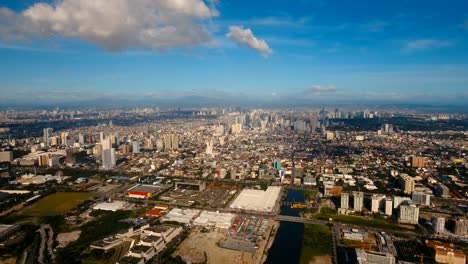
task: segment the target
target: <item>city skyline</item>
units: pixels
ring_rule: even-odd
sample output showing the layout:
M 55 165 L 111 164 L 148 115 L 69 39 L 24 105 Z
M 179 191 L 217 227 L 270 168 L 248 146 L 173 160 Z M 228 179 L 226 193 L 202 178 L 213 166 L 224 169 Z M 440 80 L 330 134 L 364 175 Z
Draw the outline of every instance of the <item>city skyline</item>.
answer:
M 468 42 L 468 16 L 464 11 L 468 4 L 461 1 L 427 1 L 423 3 L 401 1 L 378 3 L 370 1 L 300 1 L 295 4 L 240 1 L 187 1 L 183 2 L 161 1 L 57 1 L 28 1 L 0 3 L 0 68 L 3 80 L 0 90 L 2 94 L 1 105 L 16 105 L 98 104 L 103 101 L 132 104 L 170 101 L 177 102 L 217 102 L 228 104 L 261 105 L 299 105 L 332 103 L 415 103 L 463 105 L 467 98 L 468 71 L 466 46 Z

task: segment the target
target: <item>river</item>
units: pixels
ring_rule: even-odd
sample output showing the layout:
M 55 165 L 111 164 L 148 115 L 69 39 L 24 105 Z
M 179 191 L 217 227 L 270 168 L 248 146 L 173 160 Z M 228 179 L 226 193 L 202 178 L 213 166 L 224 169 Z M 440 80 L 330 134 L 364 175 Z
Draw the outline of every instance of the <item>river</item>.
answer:
M 302 243 L 304 228 L 304 224 L 287 222 L 281 222 L 274 241 L 270 249 L 265 263 L 272 264 L 280 264 L 289 263 L 294 264 L 300 262 Z M 297 190 L 289 189 L 285 201 L 288 202 L 304 202 L 305 200 L 303 193 Z M 281 205 L 281 215 L 300 216 L 297 210 L 290 208 L 291 206 Z

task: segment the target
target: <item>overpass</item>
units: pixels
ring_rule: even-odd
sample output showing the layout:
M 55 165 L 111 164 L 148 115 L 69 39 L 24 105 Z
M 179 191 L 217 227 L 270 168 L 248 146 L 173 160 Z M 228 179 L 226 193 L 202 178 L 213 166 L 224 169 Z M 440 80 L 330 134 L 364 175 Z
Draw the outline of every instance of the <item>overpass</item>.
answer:
M 326 221 L 319 220 L 315 219 L 310 219 L 302 217 L 292 216 L 281 215 L 277 215 L 275 219 L 278 221 L 283 222 L 303 223 L 325 224 L 328 222 Z

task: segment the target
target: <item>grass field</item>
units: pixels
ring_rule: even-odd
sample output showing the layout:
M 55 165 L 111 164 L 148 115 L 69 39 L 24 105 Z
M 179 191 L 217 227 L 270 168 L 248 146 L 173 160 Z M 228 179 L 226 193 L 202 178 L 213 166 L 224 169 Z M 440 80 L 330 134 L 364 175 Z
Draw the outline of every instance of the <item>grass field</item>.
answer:
M 68 212 L 84 201 L 90 199 L 94 195 L 93 193 L 79 192 L 62 192 L 52 194 L 41 199 L 29 206 L 20 211 L 21 216 L 22 215 L 39 217 L 46 216 L 50 216 L 64 214 Z
M 392 223 L 385 220 L 379 219 L 368 219 L 363 217 L 357 216 L 345 215 L 341 215 L 325 213 L 321 213 L 316 215 L 316 218 L 322 220 L 327 220 L 332 217 L 333 221 L 349 224 L 355 225 L 359 225 L 376 228 L 387 229 L 403 229 L 402 227 L 397 224 Z
M 300 264 L 307 264 L 311 262 L 315 257 L 324 256 L 329 256 L 331 252 L 332 248 L 332 236 L 331 232 L 328 227 L 320 225 L 314 224 L 305 224 L 304 227 L 303 242 L 301 251 L 301 255 Z
M 304 189 L 300 191 L 306 196 L 314 197 L 315 196 L 318 194 L 318 190 L 314 189 Z

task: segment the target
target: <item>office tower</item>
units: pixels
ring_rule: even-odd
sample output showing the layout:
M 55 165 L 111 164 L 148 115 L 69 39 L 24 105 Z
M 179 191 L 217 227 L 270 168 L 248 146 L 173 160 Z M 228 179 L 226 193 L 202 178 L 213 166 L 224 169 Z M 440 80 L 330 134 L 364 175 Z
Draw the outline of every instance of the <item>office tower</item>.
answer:
M 412 163 L 412 167 L 415 168 L 422 168 L 426 167 L 427 159 L 428 158 L 424 157 L 413 156 L 411 159 Z
M 439 233 L 444 233 L 445 229 L 445 218 L 443 217 L 432 217 L 432 226 L 433 224 L 434 233 L 441 234 Z
M 415 183 L 413 179 L 413 178 L 406 174 L 402 174 L 400 177 L 400 183 L 405 194 L 410 194 L 414 191 L 415 187 Z
M 53 136 L 49 138 L 50 147 L 51 146 L 55 146 L 59 145 L 59 138 L 57 136 Z
M 393 125 L 391 124 L 385 123 L 387 124 L 383 124 L 381 128 L 381 130 L 383 133 L 388 134 L 393 133 Z
M 164 144 L 164 149 L 167 150 L 177 150 L 179 146 L 179 139 L 178 135 L 174 134 L 167 134 L 163 136 Z
M 416 224 L 418 223 L 419 215 L 419 209 L 416 205 L 412 204 L 408 205 L 401 205 L 400 208 L 399 222 L 401 223 L 410 224 Z
M 362 211 L 363 207 L 363 204 L 364 196 L 363 192 L 353 192 L 354 202 L 354 210 L 358 212 Z
M 335 136 L 334 132 L 328 131 L 326 133 L 326 140 L 329 140 L 330 141 L 334 139 L 335 137 Z
M 385 214 L 391 216 L 392 214 L 393 209 L 393 205 L 392 198 L 391 197 L 387 197 L 385 200 Z
M 116 163 L 115 153 L 115 149 L 113 148 L 109 148 L 111 149 L 103 149 L 102 152 L 102 165 L 103 169 L 111 169 L 115 167 Z
M 348 209 L 349 207 L 349 193 L 341 193 L 341 203 L 340 208 L 344 209 Z
M 132 144 L 132 149 L 133 153 L 137 154 L 140 153 L 140 143 L 136 141 L 135 140 Z
M 50 145 L 50 138 L 52 135 L 53 129 L 51 128 L 44 128 L 43 131 L 44 142 L 46 147 L 49 147 Z
M 371 200 L 371 211 L 374 213 L 378 213 L 380 208 L 380 205 L 383 200 L 385 200 L 385 196 L 380 195 L 376 194 L 373 194 Z

